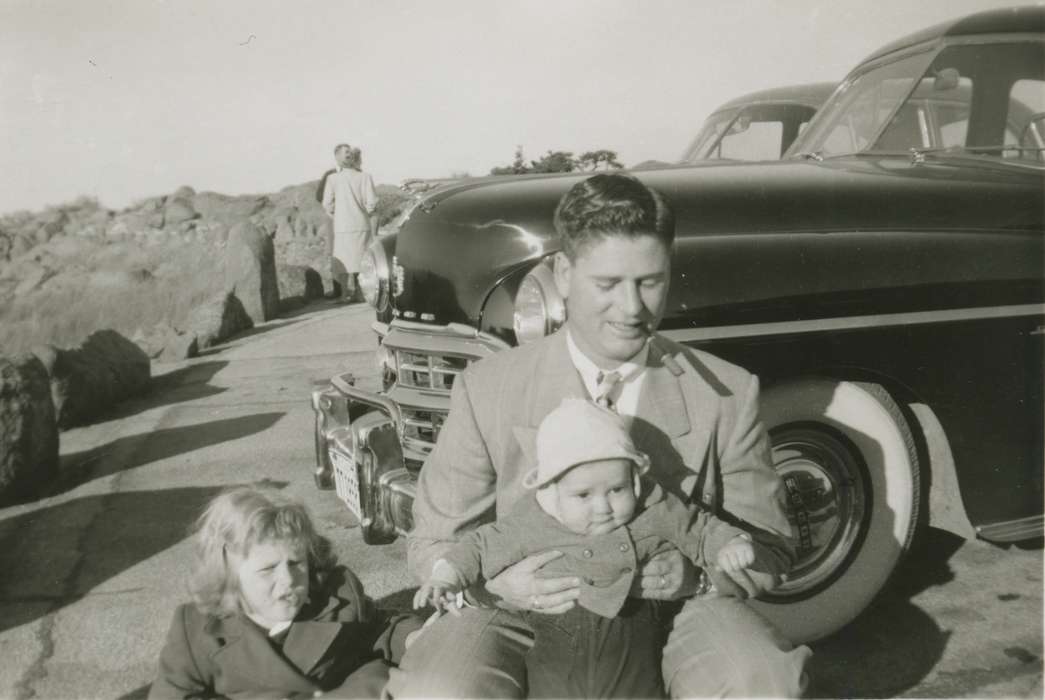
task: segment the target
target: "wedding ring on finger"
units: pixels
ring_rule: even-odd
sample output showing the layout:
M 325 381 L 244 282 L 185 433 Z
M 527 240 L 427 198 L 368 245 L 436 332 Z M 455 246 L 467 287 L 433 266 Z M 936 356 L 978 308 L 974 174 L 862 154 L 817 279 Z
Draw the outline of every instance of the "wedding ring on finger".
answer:
M 666 576 L 662 575 L 660 578 L 660 587 L 663 588 L 667 588 L 668 584 Z
M 541 606 L 537 595 L 533 595 L 531 601 L 532 606 L 534 610 L 540 609 Z

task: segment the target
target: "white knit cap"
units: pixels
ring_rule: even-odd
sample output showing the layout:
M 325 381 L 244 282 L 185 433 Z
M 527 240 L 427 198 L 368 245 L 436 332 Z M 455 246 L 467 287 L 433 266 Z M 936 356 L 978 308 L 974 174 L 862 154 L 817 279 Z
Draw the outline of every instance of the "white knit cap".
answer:
M 647 472 L 650 462 L 648 456 L 637 450 L 629 434 L 630 421 L 624 417 L 584 399 L 567 398 L 542 421 L 537 433 L 536 443 L 538 464 L 523 477 L 522 485 L 527 489 L 539 488 L 553 481 L 577 465 L 598 460 L 621 458 L 628 459 L 635 463 L 638 474 Z

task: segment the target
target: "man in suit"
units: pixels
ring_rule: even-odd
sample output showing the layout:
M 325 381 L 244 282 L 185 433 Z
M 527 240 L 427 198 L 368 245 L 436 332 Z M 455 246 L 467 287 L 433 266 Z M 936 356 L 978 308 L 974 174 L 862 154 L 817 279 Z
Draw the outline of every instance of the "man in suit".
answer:
M 602 173 L 575 185 L 559 203 L 554 220 L 563 247 L 554 260 L 556 285 L 566 300 L 568 321 L 562 330 L 537 342 L 498 354 L 470 366 L 454 383 L 449 414 L 437 444 L 421 472 L 414 508 L 415 527 L 408 539 L 408 561 L 416 577 L 426 580 L 434 563 L 463 532 L 507 512 L 524 493 L 522 477 L 532 467 L 533 441 L 538 423 L 567 396 L 590 398 L 632 417 L 635 445 L 652 458 L 651 475 L 680 498 L 700 500 L 786 558 L 793 557 L 790 527 L 784 512 L 781 483 L 770 463 L 768 438 L 758 416 L 758 378 L 706 353 L 685 348 L 654 334 L 666 304 L 674 230 L 673 214 L 659 195 L 631 176 Z M 742 600 L 772 587 L 771 576 L 748 569 L 729 575 L 700 571 L 675 549 L 642 563 L 631 595 L 659 601 L 686 601 L 664 611 L 674 617 L 662 658 L 663 683 L 672 697 L 719 696 L 796 696 L 802 692 L 808 647 L 796 647 Z M 390 689 L 394 696 L 525 697 L 528 677 L 542 672 L 533 665 L 534 633 L 527 614 L 559 615 L 575 605 L 579 582 L 573 577 L 542 578 L 540 568 L 561 554 L 547 551 L 514 564 L 472 594 L 479 605 L 442 618 L 424 632 L 407 653 Z M 731 596 L 702 595 L 712 586 L 739 594 Z

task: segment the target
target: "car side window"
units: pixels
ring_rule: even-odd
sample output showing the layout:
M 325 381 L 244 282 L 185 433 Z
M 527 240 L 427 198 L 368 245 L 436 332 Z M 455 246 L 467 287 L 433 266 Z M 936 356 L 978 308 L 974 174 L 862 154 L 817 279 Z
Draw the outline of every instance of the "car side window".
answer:
M 1045 161 L 1045 151 L 1035 149 L 1045 149 L 1045 78 L 1023 79 L 1015 81 L 1010 92 L 1005 144 L 1019 146 L 1027 150 L 1015 150 L 1005 152 L 1006 157 L 1039 162 Z
M 776 160 L 780 158 L 797 136 L 801 125 L 809 122 L 816 108 L 801 104 L 762 104 L 745 107 L 729 126 L 709 157 L 745 161 Z
M 719 156 L 724 159 L 755 161 L 760 160 L 771 160 L 780 158 L 783 124 L 779 121 L 751 121 L 747 119 L 738 119 L 728 133 L 722 137 L 719 147 Z

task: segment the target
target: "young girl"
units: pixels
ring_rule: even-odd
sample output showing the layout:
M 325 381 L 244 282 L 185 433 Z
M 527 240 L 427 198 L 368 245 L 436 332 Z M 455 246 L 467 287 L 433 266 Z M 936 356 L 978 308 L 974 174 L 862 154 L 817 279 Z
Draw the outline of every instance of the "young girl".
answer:
M 294 696 L 379 697 L 388 677 L 388 668 L 403 654 L 406 635 L 420 627 L 420 620 L 407 615 L 390 619 L 374 608 L 353 572 L 337 565 L 328 541 L 316 532 L 304 505 L 270 489 L 244 487 L 224 492 L 213 500 L 199 519 L 195 535 L 196 559 L 188 586 L 194 602 L 177 607 L 160 659 L 157 677 L 151 688 L 149 698 Z

